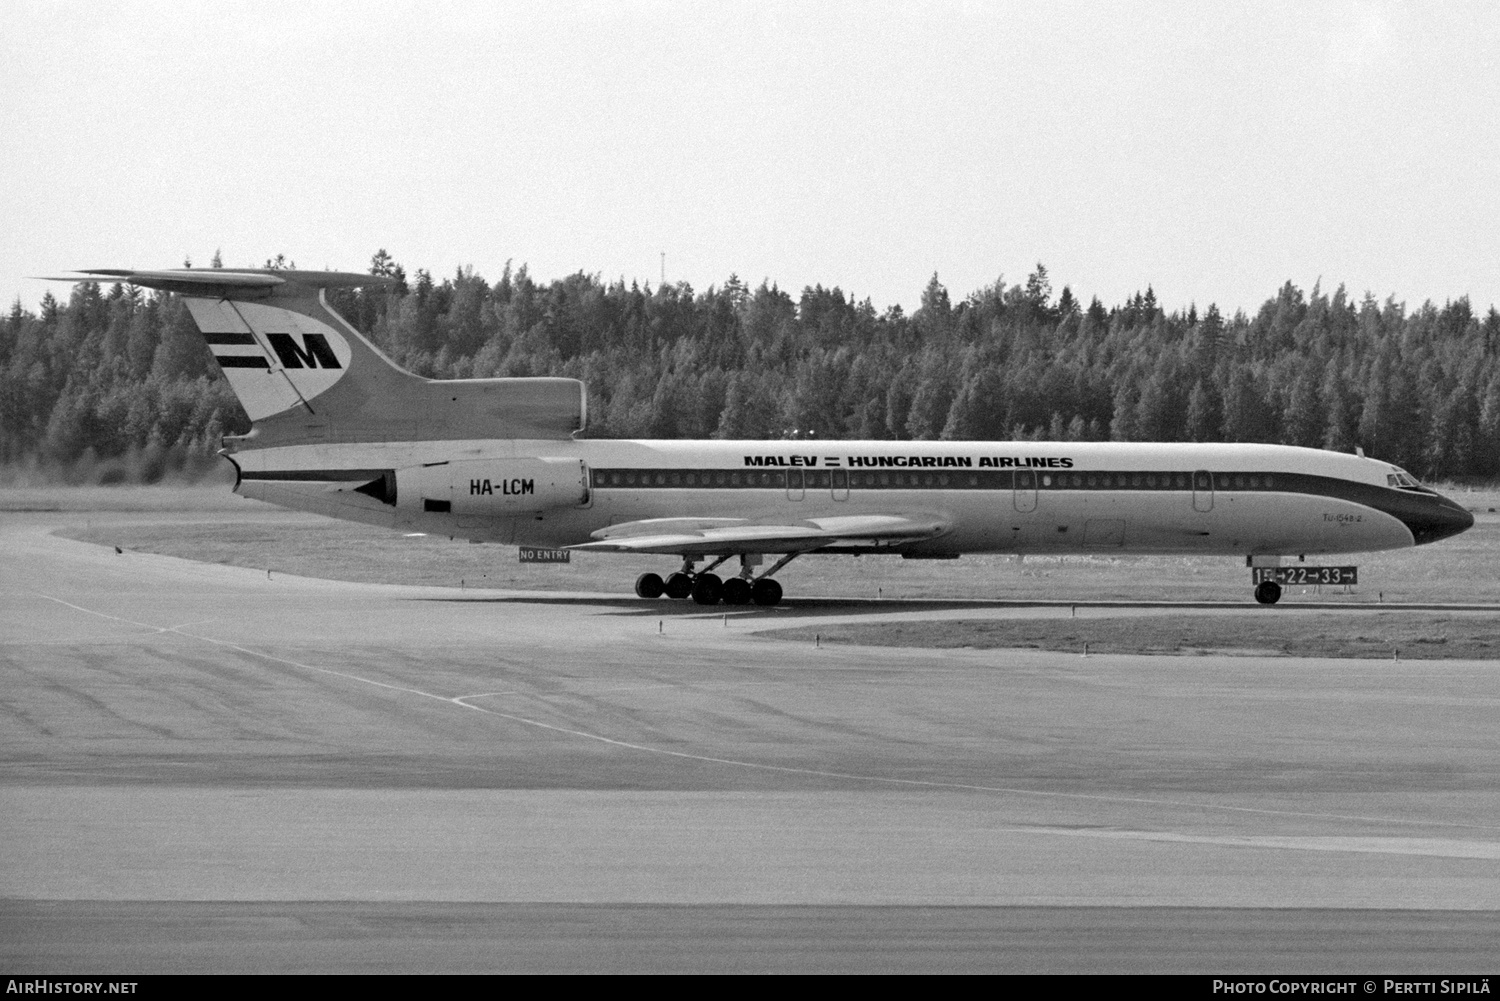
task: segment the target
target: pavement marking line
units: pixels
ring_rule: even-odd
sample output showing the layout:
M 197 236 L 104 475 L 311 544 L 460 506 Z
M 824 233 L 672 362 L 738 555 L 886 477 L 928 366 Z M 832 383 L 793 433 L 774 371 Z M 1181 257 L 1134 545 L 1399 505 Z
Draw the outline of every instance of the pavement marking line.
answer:
M 468 699 L 492 697 L 507 697 L 518 696 L 525 697 L 533 695 L 535 693 L 520 691 L 503 691 L 499 692 L 480 693 L 455 697 L 447 701 L 457 702 L 463 699 Z
M 301 663 L 238 645 L 231 642 L 181 631 L 182 627 L 156 627 L 146 623 L 111 615 L 86 608 L 40 592 L 34 592 L 39 596 L 85 613 L 127 624 L 151 629 L 157 633 L 169 633 L 235 650 L 253 656 L 305 670 L 336 676 L 390 690 L 408 693 L 445 702 L 452 701 L 446 697 L 416 689 L 386 683 L 348 673 Z
M 204 618 L 206 619 L 195 620 L 165 628 L 159 631 L 170 632 L 174 632 L 185 627 L 210 623 L 216 621 L 216 617 Z
M 448 697 L 414 688 L 391 684 L 349 673 L 298 662 L 224 640 L 180 631 L 181 627 L 163 628 L 89 609 L 40 592 L 32 593 L 86 614 L 208 643 L 280 664 L 447 703 L 517 723 L 625 749 L 693 761 L 786 774 L 864 782 L 909 788 L 995 793 L 1070 801 L 1116 803 L 1270 816 L 1380 824 L 1500 831 L 1500 825 L 1479 824 L 1348 815 L 1097 794 L 1074 793 L 929 780 L 909 779 L 779 765 L 684 752 L 635 743 L 480 706 L 465 700 L 489 696 Z M 547 695 L 530 696 L 545 700 Z
M 590 696 L 609 693 L 658 690 L 683 690 L 682 684 L 661 683 L 595 688 L 580 687 L 542 693 L 518 690 L 476 693 L 446 699 L 458 703 L 471 699 L 507 697 L 522 697 L 547 698 L 565 695 Z M 692 691 L 723 690 L 730 689 L 737 690 L 744 687 L 773 686 L 781 683 L 772 681 L 721 682 L 707 682 L 693 686 Z
M 1363 836 L 1252 835 L 1205 835 L 1166 831 L 1109 830 L 1040 827 L 1011 829 L 1024 833 L 1037 833 L 1098 839 L 1199 844 L 1258 849 L 1285 850 L 1500 860 L 1500 842 L 1462 840 L 1458 839 Z
M 40 592 L 30 592 L 33 594 L 81 612 L 128 625 L 144 628 L 158 633 L 168 631 L 166 627 L 159 627 L 149 624 L 108 614 L 76 605 L 59 598 Z

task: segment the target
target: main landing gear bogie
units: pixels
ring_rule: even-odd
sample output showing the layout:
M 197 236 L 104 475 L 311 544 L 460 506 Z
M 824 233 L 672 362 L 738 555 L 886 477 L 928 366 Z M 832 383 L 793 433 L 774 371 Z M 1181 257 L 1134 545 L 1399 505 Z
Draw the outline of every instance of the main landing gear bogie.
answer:
M 685 563 L 684 568 L 663 578 L 655 573 L 642 573 L 635 582 L 635 592 L 638 597 L 652 599 L 663 597 L 679 600 L 691 597 L 696 604 L 709 606 L 721 603 L 737 606 L 748 605 L 773 606 L 781 601 L 783 594 L 782 586 L 768 575 L 790 562 L 790 555 L 758 578 L 750 577 L 748 563 L 739 576 L 724 579 L 709 571 L 728 558 L 720 559 L 701 572 L 693 572 L 690 561 Z

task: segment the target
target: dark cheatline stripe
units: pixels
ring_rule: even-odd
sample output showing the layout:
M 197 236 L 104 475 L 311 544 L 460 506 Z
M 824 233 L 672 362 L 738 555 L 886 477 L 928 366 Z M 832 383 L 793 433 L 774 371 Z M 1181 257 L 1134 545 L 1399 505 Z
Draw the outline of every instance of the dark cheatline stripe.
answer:
M 241 476 L 243 480 L 292 481 L 307 482 L 362 482 L 384 477 L 394 471 L 383 469 L 321 469 L 319 470 L 288 470 L 242 471 Z
M 250 356 L 223 356 L 215 355 L 216 360 L 222 368 L 248 368 L 269 369 L 269 363 L 264 357 Z
M 1431 491 L 1389 488 L 1319 476 L 1292 474 L 1285 477 L 1288 491 L 1340 499 L 1368 507 L 1400 520 L 1413 534 L 1414 542 L 1419 545 L 1450 537 L 1468 529 L 1474 524 L 1473 515 L 1456 503 Z
M 222 332 L 206 332 L 202 335 L 208 344 L 215 345 L 254 345 L 256 342 L 252 334 L 248 333 Z

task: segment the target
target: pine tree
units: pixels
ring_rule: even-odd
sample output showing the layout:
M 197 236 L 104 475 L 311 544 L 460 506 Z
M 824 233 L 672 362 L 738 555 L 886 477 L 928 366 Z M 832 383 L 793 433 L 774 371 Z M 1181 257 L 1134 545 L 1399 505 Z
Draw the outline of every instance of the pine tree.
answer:
M 1473 448 L 1474 471 L 1479 474 L 1492 476 L 1500 472 L 1500 371 L 1495 371 L 1487 380 L 1479 407 L 1477 431 Z
M 912 398 L 911 405 L 906 424 L 907 435 L 913 440 L 936 440 L 940 438 L 951 408 L 954 397 L 951 376 L 940 368 L 932 365 L 923 375 Z
M 1272 440 L 1272 433 L 1269 409 L 1255 384 L 1254 376 L 1246 365 L 1234 366 L 1223 400 L 1223 433 L 1225 441 L 1238 442 L 1264 442 Z
M 1109 439 L 1112 441 L 1125 442 L 1137 440 L 1136 401 L 1130 385 L 1122 384 L 1117 389 L 1114 396 L 1113 414 L 1111 419 Z
M 1282 422 L 1284 443 L 1317 448 L 1321 443 L 1327 428 L 1327 416 L 1320 401 L 1317 373 L 1311 366 L 1304 366 L 1292 385 Z
M 1331 451 L 1348 452 L 1353 450 L 1356 443 L 1358 414 L 1347 391 L 1337 358 L 1330 360 L 1325 370 L 1321 393 L 1326 419 L 1320 446 Z
M 1059 317 L 1063 319 L 1077 315 L 1080 311 L 1080 307 L 1069 286 L 1065 285 L 1059 297 L 1056 311 Z

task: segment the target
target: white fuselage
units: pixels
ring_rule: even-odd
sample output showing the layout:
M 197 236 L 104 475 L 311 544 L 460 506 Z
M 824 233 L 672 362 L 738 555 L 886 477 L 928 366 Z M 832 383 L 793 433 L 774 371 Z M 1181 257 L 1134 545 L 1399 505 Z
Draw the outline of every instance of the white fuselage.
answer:
M 239 493 L 288 507 L 400 529 L 503 543 L 556 547 L 584 544 L 610 526 L 655 519 L 722 518 L 781 525 L 845 515 L 898 515 L 941 522 L 941 536 L 900 547 L 912 556 L 981 553 L 1330 554 L 1403 548 L 1420 541 L 1398 507 L 1443 499 L 1394 488 L 1391 465 L 1358 456 L 1288 446 L 1229 444 L 569 440 L 565 441 L 494 440 L 308 445 L 239 450 L 229 455 L 242 472 Z M 389 496 L 378 497 L 367 482 L 382 471 L 391 475 Z M 558 472 L 544 483 L 534 473 L 538 468 Z

